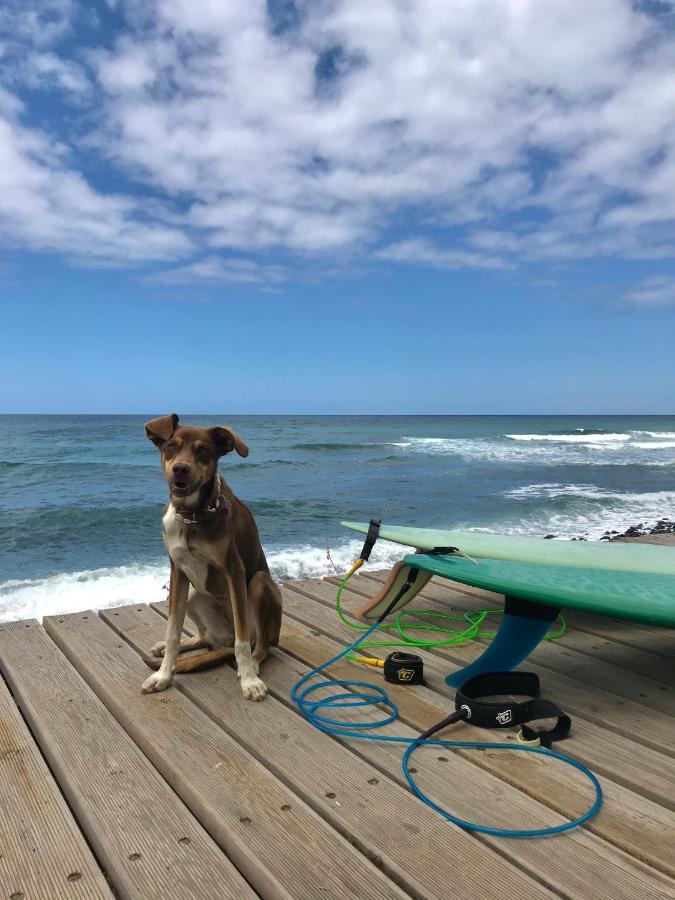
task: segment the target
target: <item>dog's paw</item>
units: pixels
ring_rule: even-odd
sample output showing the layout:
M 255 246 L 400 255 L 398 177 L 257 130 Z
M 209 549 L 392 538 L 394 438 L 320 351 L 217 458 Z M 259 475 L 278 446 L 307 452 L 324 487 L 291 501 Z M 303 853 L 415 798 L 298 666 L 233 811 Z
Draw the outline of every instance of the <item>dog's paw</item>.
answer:
M 173 675 L 164 675 L 160 672 L 156 672 L 149 676 L 142 685 L 142 689 L 143 693 L 150 693 L 162 691 L 169 687 L 171 684 L 173 679 Z
M 258 701 L 264 700 L 267 695 L 267 688 L 263 681 L 257 677 L 251 677 L 247 679 L 241 679 L 241 686 L 244 697 L 249 700 Z
M 151 654 L 156 657 L 160 657 L 164 656 L 166 645 L 166 641 L 159 641 L 151 647 Z

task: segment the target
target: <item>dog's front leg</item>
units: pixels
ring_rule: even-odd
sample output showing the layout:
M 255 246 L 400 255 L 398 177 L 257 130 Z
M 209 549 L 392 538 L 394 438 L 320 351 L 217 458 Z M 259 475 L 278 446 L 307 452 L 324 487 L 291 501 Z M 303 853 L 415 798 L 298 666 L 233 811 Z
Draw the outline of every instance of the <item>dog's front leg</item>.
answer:
M 188 579 L 181 570 L 177 569 L 172 560 L 171 569 L 169 600 L 169 610 L 166 634 L 166 644 L 165 653 L 159 670 L 148 677 L 142 686 L 143 692 L 147 693 L 161 691 L 171 685 L 174 675 L 187 604 L 189 585 Z
M 245 698 L 256 701 L 263 700 L 267 694 L 267 689 L 264 683 L 258 676 L 258 668 L 252 659 L 251 645 L 246 605 L 247 601 L 247 588 L 245 576 L 243 571 L 227 578 L 233 615 L 235 638 L 234 646 L 238 672 L 242 691 Z

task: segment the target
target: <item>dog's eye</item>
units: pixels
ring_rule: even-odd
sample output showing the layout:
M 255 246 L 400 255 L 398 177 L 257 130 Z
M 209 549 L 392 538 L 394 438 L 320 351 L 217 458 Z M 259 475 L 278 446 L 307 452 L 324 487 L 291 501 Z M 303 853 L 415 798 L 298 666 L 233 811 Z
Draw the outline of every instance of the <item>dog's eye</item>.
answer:
M 176 451 L 177 447 L 177 445 L 173 442 L 169 442 L 169 443 L 165 445 L 165 452 L 169 452 L 171 453 Z
M 197 449 L 197 456 L 200 461 L 204 462 L 208 462 L 210 458 L 210 454 L 207 448 L 201 447 Z

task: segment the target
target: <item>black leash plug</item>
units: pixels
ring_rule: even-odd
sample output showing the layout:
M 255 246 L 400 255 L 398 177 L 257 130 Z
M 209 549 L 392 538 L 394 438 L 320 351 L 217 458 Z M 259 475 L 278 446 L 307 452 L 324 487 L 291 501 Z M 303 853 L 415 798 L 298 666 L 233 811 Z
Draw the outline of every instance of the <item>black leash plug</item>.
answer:
M 369 523 L 369 527 L 359 559 L 360 558 L 364 563 L 368 561 L 373 548 L 379 536 L 379 532 L 381 525 L 381 519 L 372 518 Z

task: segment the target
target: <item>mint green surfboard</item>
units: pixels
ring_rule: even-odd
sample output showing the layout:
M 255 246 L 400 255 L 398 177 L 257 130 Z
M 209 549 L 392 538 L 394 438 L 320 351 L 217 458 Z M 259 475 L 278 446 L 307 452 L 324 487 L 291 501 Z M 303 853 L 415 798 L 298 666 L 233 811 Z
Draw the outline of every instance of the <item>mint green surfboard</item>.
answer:
M 545 605 L 569 608 L 656 625 L 675 628 L 675 548 L 650 545 L 559 541 L 461 531 L 441 530 L 396 526 L 383 526 L 380 531 L 381 538 L 426 551 L 439 547 L 454 546 L 476 559 L 477 564 L 458 556 L 437 556 L 425 554 L 406 557 L 405 563 L 450 579 Z M 365 534 L 369 525 L 362 523 L 342 522 L 345 527 Z

